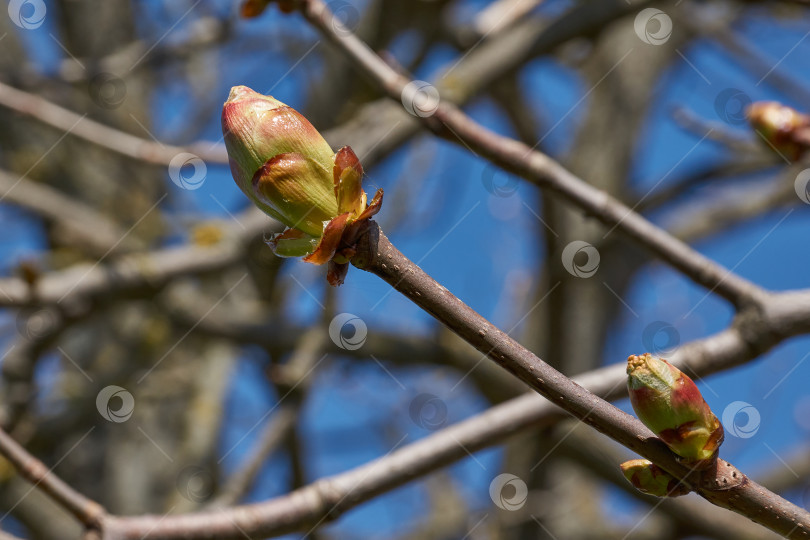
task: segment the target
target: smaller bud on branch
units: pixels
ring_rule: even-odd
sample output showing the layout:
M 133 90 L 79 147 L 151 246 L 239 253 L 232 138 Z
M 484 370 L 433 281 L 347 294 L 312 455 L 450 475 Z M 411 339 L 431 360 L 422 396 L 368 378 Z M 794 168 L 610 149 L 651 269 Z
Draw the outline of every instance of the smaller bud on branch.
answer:
M 332 285 L 341 285 L 346 274 L 349 261 L 354 254 L 356 241 L 368 221 L 381 208 L 383 192 L 379 189 L 370 204 L 362 187 L 363 168 L 354 152 L 347 145 L 335 153 L 317 130 L 297 111 L 270 96 L 264 96 L 244 86 L 235 86 L 223 106 L 222 126 L 232 174 L 238 186 L 258 208 L 287 226 L 286 230 L 273 236 L 268 242 L 276 255 L 283 257 L 304 257 L 303 261 L 315 264 L 329 263 L 327 278 Z
M 686 494 L 690 491 L 688 487 L 650 461 L 645 459 L 635 459 L 620 464 L 620 467 L 626 479 L 637 489 L 643 493 L 659 497 L 678 497 Z
M 722 426 L 707 404 L 693 381 L 685 374 L 665 360 L 646 353 L 640 356 L 629 356 L 627 365 L 628 387 L 631 403 L 639 419 L 689 465 L 699 469 L 707 467 L 716 459 L 719 447 L 723 441 L 724 435 Z
M 798 161 L 810 148 L 810 117 L 778 102 L 755 102 L 749 106 L 746 112 L 752 128 L 779 153 L 791 161 Z

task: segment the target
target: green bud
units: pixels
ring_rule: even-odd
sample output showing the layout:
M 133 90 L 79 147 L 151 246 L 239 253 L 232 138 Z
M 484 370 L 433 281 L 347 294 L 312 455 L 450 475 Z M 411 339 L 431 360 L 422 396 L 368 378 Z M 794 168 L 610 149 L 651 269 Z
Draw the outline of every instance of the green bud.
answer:
M 714 458 L 723 440 L 723 429 L 718 419 L 712 412 L 694 383 L 689 377 L 665 360 L 646 353 L 641 356 L 632 355 L 627 359 L 628 387 L 631 403 L 640 420 L 676 453 L 683 458 L 698 465 L 705 460 L 710 460 Z
M 637 489 L 643 493 L 659 497 L 675 497 L 687 494 L 690 491 L 688 487 L 653 463 L 645 459 L 635 459 L 620 464 L 620 467 L 626 479 Z
M 335 264 L 347 264 L 354 251 L 343 234 L 349 229 L 356 236 L 357 226 L 350 226 L 368 219 L 380 209 L 383 191 L 378 191 L 370 206 L 362 186 L 363 168 L 351 148 L 343 147 L 336 154 L 315 128 L 297 111 L 270 96 L 264 96 L 244 86 L 235 86 L 231 91 L 222 111 L 222 126 L 232 174 L 238 186 L 258 208 L 287 226 L 287 230 L 274 236 L 268 243 L 277 255 L 286 257 L 303 256 L 306 262 L 321 264 L 335 260 Z
M 291 228 L 297 228 L 313 236 L 320 236 L 323 229 L 323 221 L 328 221 L 338 214 L 333 182 L 333 152 L 318 131 L 298 112 L 270 96 L 263 96 L 244 86 L 237 86 L 232 89 L 222 111 L 222 126 L 232 174 L 238 186 L 260 209 Z

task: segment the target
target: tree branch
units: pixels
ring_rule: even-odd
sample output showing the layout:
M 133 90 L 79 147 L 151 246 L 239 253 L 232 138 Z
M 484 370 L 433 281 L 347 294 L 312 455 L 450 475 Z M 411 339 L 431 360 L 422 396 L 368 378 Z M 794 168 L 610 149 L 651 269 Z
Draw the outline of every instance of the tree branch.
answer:
M 58 477 L 44 464 L 30 454 L 7 434 L 4 430 L 0 429 L 0 453 L 13 464 L 20 474 L 72 514 L 88 528 L 95 529 L 99 527 L 106 514 L 103 507 L 76 491 Z
M 223 239 L 213 246 L 204 246 L 193 244 L 156 250 L 148 253 L 131 253 L 105 264 L 82 264 L 44 274 L 31 287 L 23 279 L 15 277 L 0 279 L 0 307 L 22 307 L 34 305 L 61 304 L 71 301 L 86 301 L 109 300 L 110 296 L 136 293 L 141 290 L 153 290 L 161 287 L 170 280 L 183 275 L 216 271 L 231 265 L 243 257 L 246 243 L 254 236 L 276 224 L 259 211 L 253 208 L 238 217 L 240 225 L 222 224 Z
M 547 364 L 473 310 L 434 280 L 394 247 L 373 221 L 362 238 L 352 262 L 357 267 L 374 273 L 452 330 L 479 351 L 522 380 L 533 389 L 572 415 L 642 456 L 654 462 L 684 482 L 693 490 L 716 505 L 738 512 L 774 531 L 792 538 L 810 538 L 810 513 L 756 484 L 727 462 L 718 459 L 717 465 L 703 472 L 688 469 L 638 420 L 588 391 Z M 806 528 L 797 530 L 798 522 Z
M 309 528 L 317 524 L 336 519 L 349 509 L 451 463 L 468 457 L 470 453 L 498 443 L 522 430 L 552 425 L 569 416 L 540 395 L 530 393 L 512 399 L 471 418 L 455 424 L 371 462 L 337 475 L 321 479 L 289 494 L 256 504 L 217 511 L 215 515 L 111 517 L 105 522 L 105 540 L 148 538 L 181 539 L 199 536 L 203 538 L 241 538 L 241 529 L 249 534 L 271 536 Z M 763 309 L 752 307 L 738 315 L 731 327 L 715 335 L 683 345 L 671 356 L 671 362 L 680 368 L 703 377 L 741 364 L 754 358 L 786 339 L 810 331 L 810 291 L 770 294 Z M 587 373 L 573 379 L 582 387 L 606 399 L 625 397 L 625 366 L 616 364 Z
M 59 224 L 58 237 L 62 239 L 73 240 L 73 244 L 82 249 L 98 256 L 131 250 L 138 244 L 126 236 L 115 223 L 92 207 L 64 194 L 59 191 L 44 184 L 28 181 L 23 177 L 17 177 L 0 169 L 0 201 L 13 203 L 36 213 L 47 221 Z
M 476 123 L 451 102 L 441 101 L 432 115 L 421 118 L 424 124 L 435 133 L 451 141 L 460 143 L 506 170 L 518 174 L 541 187 L 558 193 L 607 225 L 618 229 L 650 250 L 694 281 L 738 306 L 759 301 L 765 292 L 754 284 L 736 275 L 653 224 L 608 194 L 592 187 L 574 175 L 548 156 L 518 141 L 497 134 Z M 400 101 L 405 88 L 411 81 L 401 75 L 372 51 L 337 20 L 321 0 L 301 0 L 300 5 L 304 17 L 332 42 L 353 60 L 355 67 L 379 85 L 392 99 Z
M 682 535 L 696 534 L 712 538 L 733 538 L 737 540 L 760 540 L 779 537 L 769 534 L 751 522 L 738 519 L 735 515 L 727 513 L 719 514 L 713 506 L 703 501 L 686 497 L 663 499 L 652 497 L 637 490 L 626 480 L 617 464 L 632 458 L 615 445 L 609 443 L 594 433 L 579 427 L 567 432 L 565 436 L 560 442 L 565 456 L 587 470 L 610 482 L 633 497 L 654 507 L 670 517 L 673 525 L 681 529 Z
M 220 523 L 216 535 L 205 529 L 209 521 L 208 514 L 195 514 L 202 523 L 195 525 L 194 516 L 161 516 L 109 517 L 104 522 L 105 538 L 140 538 L 143 534 L 150 538 L 191 538 L 195 533 L 204 538 L 243 538 L 239 528 L 251 524 L 248 533 L 260 530 L 266 535 L 276 535 L 307 528 L 327 519 L 334 519 L 353 507 L 455 461 L 466 458 L 469 454 L 502 441 L 522 430 L 549 426 L 568 416 L 538 394 L 531 393 L 520 396 L 406 446 L 372 462 L 332 477 L 325 478 L 292 493 L 251 506 L 219 511 L 213 522 Z M 770 297 L 764 311 L 753 309 L 738 315 L 731 327 L 713 336 L 683 345 L 673 355 L 671 360 L 674 365 L 703 377 L 741 364 L 756 357 L 785 339 L 810 331 L 810 291 L 776 294 Z M 624 396 L 624 365 L 613 365 L 584 374 L 574 380 L 584 387 L 608 400 Z M 242 521 L 225 523 L 239 515 Z

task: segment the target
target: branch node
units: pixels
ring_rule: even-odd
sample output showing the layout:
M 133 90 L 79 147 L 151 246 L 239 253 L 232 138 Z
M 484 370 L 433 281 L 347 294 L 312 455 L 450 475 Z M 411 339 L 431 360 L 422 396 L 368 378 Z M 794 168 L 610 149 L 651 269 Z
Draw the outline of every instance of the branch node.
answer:
M 718 458 L 713 465 L 709 468 L 700 472 L 698 485 L 703 489 L 713 491 L 726 491 L 744 486 L 749 482 L 748 477 L 731 464 Z

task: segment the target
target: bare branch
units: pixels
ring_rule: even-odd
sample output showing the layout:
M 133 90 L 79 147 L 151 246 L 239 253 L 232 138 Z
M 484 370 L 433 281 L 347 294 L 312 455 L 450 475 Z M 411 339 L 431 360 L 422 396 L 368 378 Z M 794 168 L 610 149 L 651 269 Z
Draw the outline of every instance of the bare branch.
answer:
M 335 476 L 324 478 L 308 486 L 281 497 L 257 504 L 218 511 L 215 515 L 165 516 L 113 517 L 105 523 L 105 538 L 112 540 L 128 538 L 191 538 L 197 535 L 207 538 L 239 538 L 242 530 L 250 534 L 270 536 L 310 528 L 316 524 L 335 519 L 351 508 L 455 461 L 468 457 L 470 453 L 495 444 L 522 430 L 551 425 L 569 416 L 540 395 L 532 393 L 514 398 L 469 419 L 453 425 L 369 463 Z M 756 357 L 789 337 L 810 332 L 810 291 L 770 295 L 764 310 L 752 308 L 740 314 L 731 327 L 715 335 L 680 347 L 671 358 L 672 364 L 702 377 L 739 365 Z M 589 391 L 606 399 L 615 399 L 625 396 L 625 366 L 617 364 L 576 377 L 574 381 Z
M 703 472 L 685 467 L 640 421 L 586 390 L 554 369 L 490 323 L 435 281 L 394 247 L 373 222 L 362 240 L 352 262 L 357 267 L 374 273 L 448 327 L 479 351 L 518 377 L 537 392 L 572 415 L 642 456 L 654 462 L 687 484 L 691 489 L 716 505 L 735 511 L 776 532 L 794 538 L 810 538 L 810 513 L 756 484 L 727 462 L 719 460 L 715 466 Z M 804 524 L 797 530 L 797 523 Z
M 546 155 L 539 152 L 518 141 L 496 134 L 475 122 L 449 101 L 441 101 L 432 115 L 420 118 L 429 129 L 453 142 L 459 142 L 505 169 L 518 174 L 544 188 L 558 193 L 613 228 L 618 229 L 649 249 L 697 283 L 714 292 L 738 306 L 748 303 L 755 303 L 765 293 L 754 284 L 736 275 L 670 235 L 606 193 L 593 188 Z M 405 87 L 412 82 L 398 73 L 334 18 L 321 0 L 308 0 L 301 3 L 301 12 L 326 37 L 353 59 L 356 66 L 379 85 L 391 98 L 400 101 Z

